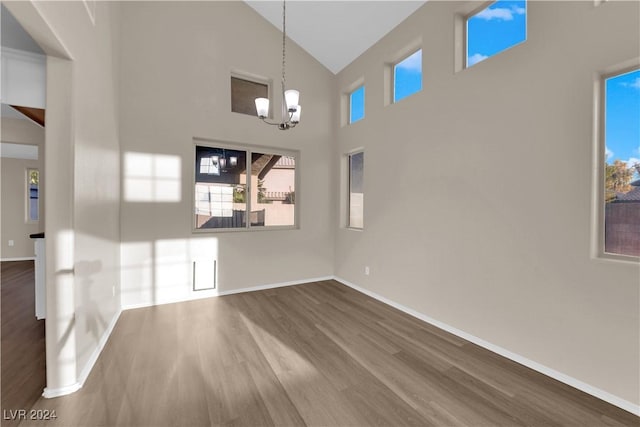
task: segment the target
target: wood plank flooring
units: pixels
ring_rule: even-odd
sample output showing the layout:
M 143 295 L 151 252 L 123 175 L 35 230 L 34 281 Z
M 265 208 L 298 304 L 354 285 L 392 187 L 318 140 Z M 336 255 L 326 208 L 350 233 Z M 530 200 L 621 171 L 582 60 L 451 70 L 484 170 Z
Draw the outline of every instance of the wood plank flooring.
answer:
M 35 319 L 34 261 L 29 261 L 1 262 L 0 280 L 1 314 L 1 404 L 3 411 L 28 409 L 38 400 L 45 386 L 46 379 L 45 364 L 45 321 Z M 2 426 L 18 426 L 18 420 L 3 419 Z
M 20 426 L 206 426 L 210 425 L 241 426 L 407 426 L 639 426 L 640 418 L 422 322 L 331 280 L 303 285 L 148 308 L 125 311 L 83 389 L 72 395 L 54 399 L 39 399 L 34 409 L 56 410 L 57 420 L 25 422 Z

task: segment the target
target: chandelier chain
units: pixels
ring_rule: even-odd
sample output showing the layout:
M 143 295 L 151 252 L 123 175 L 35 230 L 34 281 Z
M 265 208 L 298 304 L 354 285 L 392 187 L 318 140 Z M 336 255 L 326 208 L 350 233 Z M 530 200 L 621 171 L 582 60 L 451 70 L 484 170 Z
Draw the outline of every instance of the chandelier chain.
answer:
M 282 34 L 283 38 L 282 43 L 282 90 L 284 91 L 285 86 L 286 82 L 285 70 L 286 60 L 286 1 L 283 0 L 283 29 Z

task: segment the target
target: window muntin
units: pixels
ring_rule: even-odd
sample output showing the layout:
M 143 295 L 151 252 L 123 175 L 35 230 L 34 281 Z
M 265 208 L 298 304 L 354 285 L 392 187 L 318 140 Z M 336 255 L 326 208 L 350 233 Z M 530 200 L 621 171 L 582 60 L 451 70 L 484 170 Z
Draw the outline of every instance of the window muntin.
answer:
M 40 198 L 39 189 L 40 179 L 39 170 L 35 169 L 27 169 L 27 175 L 26 179 L 27 189 L 27 222 L 39 222 L 39 205 Z
M 513 1 L 507 0 L 499 0 L 468 17 L 466 23 L 466 67 L 470 67 L 484 60 L 526 40 L 527 14 L 526 0 Z
M 632 71 L 611 76 L 604 79 L 604 164 L 604 186 L 603 190 L 604 210 L 604 253 L 618 255 L 640 257 L 640 83 L 640 68 Z
M 231 111 L 249 115 L 256 116 L 257 114 L 255 103 L 255 98 L 269 98 L 268 93 L 269 91 L 268 84 L 231 76 Z
M 194 220 L 196 230 L 220 230 L 275 227 L 293 227 L 297 225 L 295 208 L 296 198 L 296 176 L 297 156 L 295 152 L 259 149 L 253 150 L 240 147 L 207 146 L 196 144 L 195 167 Z
M 353 91 L 349 96 L 350 105 L 349 112 L 349 123 L 351 124 L 356 122 L 364 118 L 365 114 L 365 86 L 363 85 Z
M 422 50 L 420 49 L 393 66 L 393 103 L 397 102 L 413 94 L 422 90 Z
M 352 228 L 363 229 L 364 206 L 364 175 L 363 171 L 364 165 L 364 152 L 357 152 L 348 155 L 349 171 L 349 176 L 348 227 Z

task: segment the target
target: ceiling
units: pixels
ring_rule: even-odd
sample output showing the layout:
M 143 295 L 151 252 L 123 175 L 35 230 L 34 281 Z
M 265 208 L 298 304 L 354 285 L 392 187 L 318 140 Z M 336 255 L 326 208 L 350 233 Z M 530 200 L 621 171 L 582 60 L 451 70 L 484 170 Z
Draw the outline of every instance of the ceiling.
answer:
M 368 1 L 353 0 L 337 1 L 300 0 L 286 2 L 286 19 L 287 35 L 295 42 L 336 75 L 339 72 L 425 3 L 427 0 L 390 0 Z M 282 26 L 282 1 L 244 0 L 247 4 L 280 30 Z
M 39 46 L 23 28 L 3 4 L 1 6 L 0 13 L 1 45 L 4 47 L 41 54 L 45 54 Z
M 425 3 L 426 0 L 345 0 L 341 1 L 321 0 L 296 0 L 287 2 L 287 35 L 327 68 L 335 74 L 339 72 Z M 0 23 L 2 46 L 43 54 L 42 51 L 6 8 L 3 4 Z M 281 31 L 282 25 L 282 1 L 244 0 L 247 4 Z
M 2 3 L 0 11 L 0 39 L 2 47 L 42 54 L 44 53 L 34 40 L 28 34 Z M 7 118 L 23 119 L 27 120 L 27 117 L 10 106 L 5 104 L 1 104 L 0 113 L 0 117 Z

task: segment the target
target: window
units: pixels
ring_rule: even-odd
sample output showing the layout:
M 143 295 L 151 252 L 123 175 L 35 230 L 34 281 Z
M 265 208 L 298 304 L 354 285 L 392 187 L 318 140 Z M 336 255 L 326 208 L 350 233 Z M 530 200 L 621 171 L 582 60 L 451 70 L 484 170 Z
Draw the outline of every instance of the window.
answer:
M 422 50 L 420 49 L 393 66 L 393 103 L 397 102 L 421 90 L 422 88 Z
M 255 99 L 260 97 L 265 98 L 269 98 L 269 87 L 267 83 L 254 81 L 232 76 L 231 79 L 231 111 L 244 114 L 255 116 L 257 115 L 255 104 Z
M 27 222 L 39 222 L 39 171 L 36 169 L 27 169 Z
M 526 40 L 526 0 L 515 1 L 501 0 L 493 3 L 467 18 L 466 27 L 466 67 L 470 67 L 486 59 Z
M 603 146 L 604 170 L 604 253 L 640 257 L 640 68 L 636 70 L 604 78 L 604 142 Z
M 362 229 L 363 227 L 364 203 L 363 178 L 364 153 L 362 152 L 349 154 L 349 200 L 348 207 L 349 211 L 348 220 L 348 227 Z
M 349 112 L 350 110 L 349 123 L 354 123 L 364 118 L 365 114 L 365 89 L 364 84 L 351 93 L 349 97 L 350 105 Z
M 296 196 L 296 176 L 297 152 L 266 149 L 262 148 L 254 150 L 242 147 L 212 146 L 197 145 L 195 156 L 195 183 L 194 218 L 196 229 L 239 229 L 273 227 L 295 227 L 297 223 L 295 210 Z

